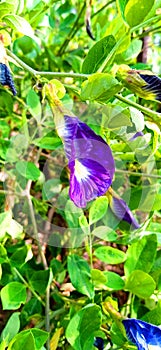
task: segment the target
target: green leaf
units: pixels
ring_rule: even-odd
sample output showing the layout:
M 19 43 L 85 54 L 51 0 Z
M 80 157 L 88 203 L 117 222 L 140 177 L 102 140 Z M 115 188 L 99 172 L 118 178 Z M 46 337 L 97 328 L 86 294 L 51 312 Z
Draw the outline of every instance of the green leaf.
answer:
M 5 327 L 2 332 L 1 337 L 3 340 L 4 338 L 8 346 L 8 344 L 19 331 L 20 327 L 20 321 L 19 317 L 20 313 L 18 312 L 14 312 L 10 317 L 5 326 Z
M 154 0 L 141 0 L 143 1 L 137 0 L 129 0 L 125 8 L 124 16 L 126 21 L 129 25 L 131 27 L 137 26 L 139 24 L 144 21 L 145 18 L 148 14 L 152 8 L 153 4 L 154 4 Z
M 1 137 L 6 138 L 8 138 L 10 133 L 10 128 L 8 124 L 3 120 L 0 120 L 0 133 Z
M 18 249 L 16 249 L 16 251 L 11 255 L 10 260 L 11 265 L 15 267 L 18 267 L 24 264 L 25 262 L 25 261 L 27 254 L 27 248 L 28 247 L 24 246 Z
M 107 279 L 106 287 L 107 285 L 107 287 L 112 289 L 115 290 L 120 290 L 124 289 L 124 286 L 125 284 L 123 280 L 118 274 L 111 271 L 104 271 L 104 275 Z
M 4 310 L 8 310 L 17 309 L 23 304 L 26 302 L 26 296 L 27 298 L 26 291 L 26 286 L 19 282 L 11 282 L 6 285 L 6 286 L 2 288 L 1 293 L 1 297 L 3 308 Z
M 116 0 L 117 5 L 118 9 L 118 10 L 121 14 L 123 19 L 125 19 L 124 15 L 125 9 L 126 6 L 129 0 Z
M 53 132 L 50 132 L 44 136 L 40 138 L 38 138 L 33 141 L 34 144 L 41 148 L 50 150 L 54 150 L 60 146 L 62 145 L 62 143 L 61 139 L 57 136 L 56 132 L 52 131 Z
M 28 323 L 28 321 L 30 318 L 31 316 L 32 318 L 37 315 L 41 315 L 42 313 L 42 305 L 40 301 L 35 297 L 32 297 L 23 307 L 21 311 L 21 319 L 23 319 L 23 316 Z
M 152 277 L 148 274 L 140 270 L 136 270 L 132 272 L 126 281 L 125 288 L 127 290 L 136 295 L 140 298 L 146 298 L 150 297 L 153 293 L 155 289 L 156 285 L 155 282 Z
M 88 263 L 82 258 L 77 255 L 73 254 L 71 255 L 69 255 L 68 258 L 67 262 L 69 275 L 71 280 L 71 282 L 78 292 L 79 292 L 86 295 L 91 299 L 94 297 L 94 289 L 93 285 L 91 281 L 91 277 L 90 270 Z M 79 275 L 79 279 L 78 277 Z
M 10 13 L 14 13 L 16 9 L 18 2 L 18 0 L 7 0 L 2 2 L 0 2 L 0 18 L 3 18 L 3 16 L 8 15 Z
M 0 214 L 0 239 L 3 239 L 6 233 L 8 233 L 13 239 L 16 238 L 20 238 L 23 230 L 23 228 L 18 222 L 13 219 L 12 218 L 10 210 Z
M 101 271 L 97 269 L 92 269 L 91 272 L 92 281 L 95 287 L 98 288 L 103 288 L 104 285 L 107 284 L 107 278 L 104 273 L 104 272 Z
M 26 178 L 27 179 L 29 179 L 33 181 L 39 180 L 38 179 L 41 173 L 39 169 L 38 169 L 34 163 L 25 161 L 18 161 L 16 164 L 16 169 L 20 175 Z
M 89 74 L 97 72 L 97 71 L 105 59 L 114 47 L 116 43 L 115 38 L 111 35 L 105 37 L 96 43 L 89 51 L 83 63 L 82 68 L 82 72 L 86 74 Z
M 1 264 L 7 261 L 7 252 L 3 245 L 1 243 L 0 246 L 0 264 Z
M 7 346 L 6 341 L 4 340 L 2 340 L 0 344 L 0 350 L 5 350 Z
M 83 214 L 83 210 L 82 209 L 77 207 L 71 200 L 67 200 L 65 207 L 65 217 L 69 227 L 74 228 L 78 228 L 79 226 L 79 217 Z
M 40 121 L 41 117 L 42 109 L 41 110 L 41 105 L 39 97 L 36 92 L 32 89 L 31 89 L 28 94 L 26 100 L 27 104 L 29 107 L 30 112 L 33 117 L 38 121 Z
M 8 212 L 0 213 L 0 237 L 3 238 L 3 237 L 7 231 L 8 227 L 10 227 L 10 223 L 12 219 L 11 213 L 10 211 L 6 211 Z
M 151 323 L 156 325 L 160 325 L 161 323 L 161 300 L 158 300 L 158 302 L 155 308 L 149 311 L 144 315 L 143 315 L 142 319 L 143 321 Z
M 8 350 L 19 350 L 25 348 L 23 349 L 30 350 L 42 350 L 42 347 L 46 341 L 48 337 L 48 333 L 42 330 L 34 328 L 31 329 L 22 331 L 13 338 L 9 345 Z
M 132 126 L 131 117 L 130 111 L 129 108 L 122 108 L 122 107 L 118 105 L 114 106 L 109 104 L 109 105 L 106 106 L 105 111 L 105 116 L 103 120 L 103 126 L 110 129 L 114 130 L 120 128 L 124 126 Z
M 149 273 L 153 265 L 155 259 L 157 246 L 157 238 L 155 234 L 150 234 L 152 235 L 145 236 L 140 240 L 130 245 L 126 253 L 127 254 L 127 258 L 124 266 L 125 270 L 125 275 L 128 277 L 134 269 L 135 270 L 141 270 L 145 272 Z
M 49 200 L 51 199 L 62 190 L 61 189 L 62 186 L 60 182 L 60 179 L 50 179 L 46 181 L 43 186 L 42 192 L 43 200 Z
M 122 57 L 125 62 L 131 61 L 132 60 L 138 56 L 141 51 L 142 47 L 142 40 L 137 39 L 133 39 L 130 44 L 128 48 L 122 53 Z
M 107 73 L 96 73 L 92 75 L 82 84 L 81 97 L 82 100 L 97 100 L 101 102 L 105 102 L 112 97 L 118 92 L 121 90 L 122 86 L 118 80 L 116 79 L 111 75 Z
M 153 204 L 152 211 L 157 210 L 157 211 L 161 210 L 161 194 L 160 193 L 156 193 L 158 194 L 155 194 L 155 200 Z
M 93 235 L 100 238 L 101 239 L 109 242 L 113 242 L 116 241 L 117 237 L 118 236 L 116 232 L 111 229 L 110 227 L 106 226 L 100 226 L 96 227 L 92 232 L 92 236 Z
M 46 269 L 48 270 L 41 271 L 37 271 L 33 272 L 33 273 L 29 281 L 34 289 L 36 291 L 40 294 L 43 295 L 45 292 L 48 286 L 51 282 L 52 278 L 52 273 L 51 269 Z
M 8 350 L 17 350 L 22 349 L 33 350 L 37 350 L 36 346 L 35 348 L 35 343 L 34 339 L 33 334 L 28 331 L 28 333 L 26 333 L 22 334 L 22 332 L 17 335 L 10 343 L 8 347 Z
M 113 343 L 117 345 L 120 349 L 121 349 L 125 348 L 123 346 L 127 341 L 127 340 L 123 335 L 117 324 L 114 322 L 112 325 L 111 330 L 110 328 L 111 339 Z
M 125 261 L 126 257 L 126 254 L 124 252 L 112 247 L 108 246 L 101 246 L 96 249 L 95 249 L 94 253 L 98 259 L 108 264 L 119 264 Z
M 23 18 L 17 15 L 10 14 L 3 17 L 3 21 L 7 23 L 12 29 L 16 30 L 21 33 L 32 38 L 34 38 L 34 32 L 32 28 L 28 22 Z
M 93 347 L 95 333 L 100 329 L 101 323 L 101 310 L 99 306 L 93 304 L 89 304 L 83 308 L 78 312 L 74 315 L 74 316 L 70 321 L 66 330 L 66 337 L 69 343 L 70 343 L 74 350 L 87 350 L 92 349 L 92 345 Z
M 106 196 L 102 196 L 97 198 L 96 199 L 92 204 L 89 210 L 89 223 L 90 225 L 100 220 L 105 214 L 107 210 L 108 206 L 108 198 Z
M 79 218 L 79 223 L 81 227 L 81 228 L 85 235 L 89 235 L 90 231 L 90 229 L 88 221 L 85 215 L 84 216 L 84 212 Z

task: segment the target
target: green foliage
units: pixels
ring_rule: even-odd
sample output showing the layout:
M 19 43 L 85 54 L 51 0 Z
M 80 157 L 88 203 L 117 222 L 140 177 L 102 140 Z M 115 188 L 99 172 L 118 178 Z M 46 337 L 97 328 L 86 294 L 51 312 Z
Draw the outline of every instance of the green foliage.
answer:
M 70 255 L 72 256 L 68 256 L 68 269 L 70 278 L 73 285 L 76 289 L 79 292 L 86 295 L 91 299 L 94 297 L 94 287 L 92 283 L 91 278 L 90 269 L 88 263 L 82 258 L 74 254 Z M 79 280 L 78 278 L 79 275 Z
M 132 69 L 151 70 L 157 75 L 161 75 L 160 44 L 161 0 L 131 0 L 97 1 L 93 4 L 91 20 L 92 32 L 96 39 L 92 41 L 85 29 L 86 4 L 79 1 L 70 0 L 66 1 L 36 0 L 25 1 L 17 0 L 0 1 L 0 63 L 6 62 L 10 67 L 11 74 L 18 94 L 14 97 L 8 86 L 0 85 L 0 275 L 0 300 L 2 305 L 0 331 L 0 350 L 57 350 L 94 350 L 94 338 L 99 337 L 104 338 L 104 348 L 124 349 L 129 347 L 121 321 L 123 317 L 137 318 L 157 325 L 161 325 L 161 302 L 160 298 L 161 284 L 161 161 L 160 104 L 156 101 L 149 101 L 147 91 L 141 89 L 141 96 L 147 99 L 137 97 L 138 87 L 131 85 L 136 83 L 129 74 L 120 83 L 118 74 L 120 66 L 127 65 Z M 121 220 L 111 209 L 109 192 L 89 202 L 85 208 L 78 208 L 69 197 L 70 173 L 64 151 L 62 111 L 69 116 L 76 116 L 85 123 L 110 146 L 115 162 L 115 174 L 111 186 L 118 196 L 124 199 L 140 225 L 138 230 L 132 230 L 123 213 Z M 60 121 L 58 136 L 55 126 Z M 49 99 L 48 93 L 52 86 L 52 94 Z M 150 37 L 150 45 L 146 46 Z M 89 185 L 89 197 L 91 189 Z
M 155 282 L 152 277 L 143 271 L 139 270 L 136 270 L 132 272 L 128 278 L 125 285 L 125 289 L 129 290 L 131 292 L 141 298 L 147 298 L 151 296 L 154 291 L 156 284 L 155 286 Z
M 82 68 L 82 72 L 88 74 L 97 72 L 99 69 L 99 68 L 107 56 L 109 55 L 113 48 L 116 44 L 115 38 L 111 35 L 106 37 L 105 37 L 99 41 L 94 45 L 92 47 L 89 51 L 84 61 L 83 62 Z
M 106 263 L 113 264 L 118 264 L 123 262 L 124 260 L 125 262 L 126 257 L 125 253 L 115 248 L 109 247 L 111 246 L 106 246 L 102 247 L 100 246 L 95 250 L 95 254 L 97 258 Z
M 26 288 L 22 283 L 18 282 L 11 282 L 6 285 L 6 286 L 2 288 L 1 293 L 1 298 L 4 311 L 5 309 L 8 310 L 17 309 L 22 305 L 20 304 L 25 303 L 27 295 L 26 294 Z
M 92 348 L 92 346 L 94 342 L 94 337 L 96 333 L 99 329 L 101 324 L 101 310 L 97 305 L 93 304 L 89 304 L 83 308 L 78 312 L 73 317 L 70 321 L 67 328 L 66 333 L 67 340 L 68 340 L 75 350 L 86 350 L 90 348 Z
M 87 81 L 86 81 L 82 84 L 82 88 L 81 95 L 82 100 L 92 100 L 90 101 L 96 100 L 100 102 L 105 102 L 115 95 L 114 94 L 120 91 L 122 87 L 122 85 L 114 78 L 109 74 L 105 73 L 94 73 L 96 74 L 90 76 Z

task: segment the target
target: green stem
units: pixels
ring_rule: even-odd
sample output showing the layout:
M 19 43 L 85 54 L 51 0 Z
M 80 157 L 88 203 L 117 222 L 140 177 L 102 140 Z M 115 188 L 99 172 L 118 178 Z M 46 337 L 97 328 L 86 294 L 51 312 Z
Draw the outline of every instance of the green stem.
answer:
M 56 310 L 52 312 L 51 311 L 50 317 L 50 321 L 57 316 L 62 314 L 65 313 L 66 310 L 65 307 L 61 307 L 63 308 Z M 43 328 L 45 323 L 45 321 L 43 320 L 38 324 L 37 323 L 36 328 Z
M 58 52 L 59 57 L 60 56 L 64 54 L 65 50 L 68 45 L 70 41 L 73 37 L 77 31 L 78 29 L 78 25 L 79 19 L 80 19 L 83 12 L 86 6 L 86 2 L 85 1 L 81 9 L 73 26 L 67 37 L 64 41 Z
M 114 0 L 112 0 L 110 1 L 103 6 L 97 11 L 93 14 L 92 14 L 91 18 L 95 17 L 97 15 L 101 12 L 107 7 L 116 1 Z
M 30 194 L 28 192 L 26 196 L 27 197 L 30 213 L 31 220 L 32 222 L 34 235 L 36 240 L 37 240 L 37 243 L 42 262 L 43 262 L 44 267 L 45 271 L 48 267 L 46 259 L 44 253 L 43 253 L 41 245 L 39 241 L 37 224 L 36 221 L 35 217 L 34 210 Z M 45 309 L 45 319 L 46 331 L 50 333 L 50 284 L 47 288 L 46 292 Z M 50 350 L 50 339 L 49 337 L 46 343 L 47 350 Z M 29 187 L 30 189 L 30 186 Z
M 150 24 L 154 22 L 154 23 L 158 23 L 156 22 L 160 21 L 161 17 L 161 15 L 160 15 L 153 17 L 149 19 L 142 23 L 141 23 L 134 27 L 130 29 L 130 33 L 132 33 L 137 30 L 144 27 L 149 25 Z
M 161 179 L 161 176 L 153 174 L 149 174 L 141 172 L 134 172 L 126 170 L 116 169 L 117 174 L 118 173 L 122 173 L 135 176 L 138 176 L 150 178 Z
M 93 253 L 92 249 L 93 245 L 92 238 L 93 240 L 93 236 L 90 229 L 89 238 L 89 248 L 90 262 L 90 266 L 92 270 L 93 268 Z
M 145 114 L 146 115 L 150 117 L 153 121 L 157 121 L 158 123 L 159 119 L 160 117 L 161 119 L 161 114 L 157 112 L 150 110 L 150 109 L 138 104 L 138 103 L 132 101 L 124 97 L 119 94 L 115 94 L 115 97 L 121 101 L 139 110 Z
M 15 60 L 18 64 L 32 75 L 36 77 L 37 79 L 39 76 L 48 77 L 54 77 L 61 78 L 65 77 L 78 78 L 84 79 L 88 78 L 89 75 L 87 74 L 82 74 L 63 72 L 40 71 L 38 71 L 34 69 L 25 63 L 19 58 L 9 50 L 8 49 L 6 50 L 8 55 L 9 56 Z
M 32 293 L 37 299 L 37 301 L 38 299 L 45 308 L 45 303 L 41 300 L 40 296 L 36 293 L 32 287 L 23 277 L 17 269 L 18 268 L 13 267 L 15 268 L 13 268 L 17 275 L 20 279 L 25 285 Z

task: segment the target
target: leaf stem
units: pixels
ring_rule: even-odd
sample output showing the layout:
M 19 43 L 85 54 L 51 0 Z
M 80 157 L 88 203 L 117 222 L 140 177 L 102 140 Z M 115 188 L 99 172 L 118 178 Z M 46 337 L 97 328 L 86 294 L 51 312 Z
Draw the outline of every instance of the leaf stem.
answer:
M 32 75 L 37 78 L 40 76 L 49 77 L 55 77 L 62 78 L 66 77 L 77 78 L 85 79 L 88 78 L 89 75 L 88 74 L 74 73 L 64 72 L 60 72 L 42 71 L 38 71 L 34 69 L 25 63 L 19 58 L 9 50 L 7 49 L 6 49 L 8 56 L 9 56 L 15 60 L 18 64 Z
M 77 17 L 75 22 L 66 38 L 60 48 L 58 52 L 59 57 L 60 56 L 64 54 L 65 50 L 68 45 L 70 41 L 73 37 L 79 28 L 78 29 L 78 25 L 79 19 L 80 19 L 83 12 L 86 6 L 86 2 L 84 1 L 83 5 Z
M 115 94 L 115 97 L 121 101 L 139 110 L 145 114 L 146 115 L 150 117 L 154 121 L 161 121 L 161 114 L 157 112 L 153 111 L 148 108 L 141 105 L 126 98 L 119 94 Z
M 18 268 L 14 267 L 14 271 L 15 271 L 17 275 L 24 284 L 32 293 L 37 299 L 38 300 L 39 300 L 41 304 L 45 307 L 45 303 L 41 300 L 40 296 L 36 293 L 30 284 L 25 280 L 21 274 L 17 269 Z
M 151 174 L 140 172 L 134 172 L 126 170 L 116 169 L 116 172 L 119 173 L 128 174 L 134 176 L 138 176 L 150 178 L 161 179 L 161 176 L 153 174 Z

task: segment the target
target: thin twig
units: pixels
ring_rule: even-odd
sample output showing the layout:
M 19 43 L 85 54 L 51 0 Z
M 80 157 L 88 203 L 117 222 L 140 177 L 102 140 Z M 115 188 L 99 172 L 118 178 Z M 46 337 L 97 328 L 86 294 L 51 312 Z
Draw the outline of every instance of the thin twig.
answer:
M 142 172 L 134 172 L 126 170 L 116 169 L 116 172 L 119 173 L 130 174 L 128 175 L 138 176 L 150 178 L 161 179 L 161 176 L 153 174 L 149 174 Z
M 9 50 L 7 48 L 6 50 L 8 55 L 11 57 L 23 68 L 36 78 L 40 77 L 38 76 L 49 77 L 54 77 L 61 78 L 65 77 L 78 78 L 84 79 L 88 78 L 89 75 L 87 74 L 72 73 L 66 72 L 60 72 L 42 71 L 38 71 L 34 69 L 25 63 L 19 58 Z
M 37 299 L 39 302 L 40 300 L 40 302 L 45 308 L 45 303 L 42 301 L 40 297 L 35 291 L 32 287 L 23 277 L 17 269 L 18 268 L 13 267 L 15 268 L 13 268 L 16 273 L 20 279 L 24 284 L 32 293 Z
M 141 111 L 142 112 L 146 115 L 150 117 L 151 117 L 151 119 L 157 122 L 159 122 L 159 118 L 161 122 L 161 114 L 157 112 L 153 111 L 152 110 L 141 105 L 126 98 L 119 94 L 115 94 L 115 97 L 121 101 Z
M 68 35 L 66 39 L 65 39 L 58 52 L 59 57 L 60 56 L 64 54 L 65 50 L 68 45 L 70 41 L 73 37 L 77 31 L 78 30 L 78 26 L 77 26 L 82 14 L 85 9 L 86 5 L 86 2 L 84 2 L 82 7 L 73 26 L 72 26 L 71 30 Z

